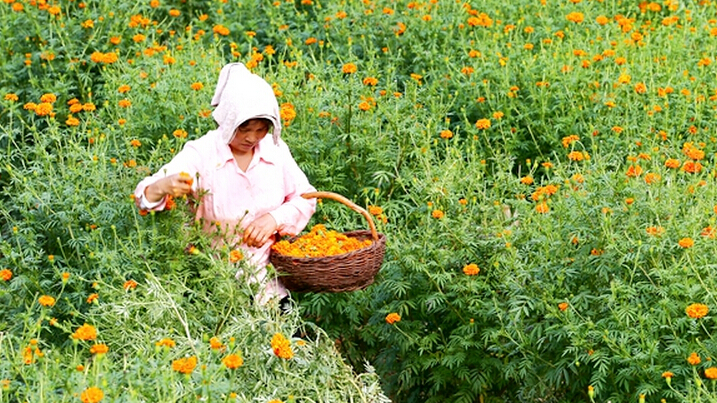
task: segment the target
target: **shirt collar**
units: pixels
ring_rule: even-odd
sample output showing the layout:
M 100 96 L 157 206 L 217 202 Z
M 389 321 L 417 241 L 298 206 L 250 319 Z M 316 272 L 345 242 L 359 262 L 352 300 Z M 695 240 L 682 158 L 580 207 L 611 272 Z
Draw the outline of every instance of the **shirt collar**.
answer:
M 252 161 L 259 159 L 271 164 L 276 164 L 279 159 L 278 150 L 279 152 L 279 147 L 273 143 L 272 136 L 268 135 L 256 145 L 254 151 L 254 157 Z M 217 168 L 221 168 L 227 163 L 234 160 L 234 157 L 229 146 L 223 142 L 221 136 L 216 136 L 216 148 L 218 157 L 217 162 Z

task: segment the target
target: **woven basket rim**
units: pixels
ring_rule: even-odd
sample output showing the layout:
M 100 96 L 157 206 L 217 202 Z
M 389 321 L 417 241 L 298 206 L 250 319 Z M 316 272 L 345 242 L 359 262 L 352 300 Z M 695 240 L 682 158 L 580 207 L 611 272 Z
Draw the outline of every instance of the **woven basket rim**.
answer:
M 323 260 L 345 258 L 347 258 L 357 254 L 364 253 L 376 248 L 379 243 L 385 242 L 386 236 L 382 233 L 377 233 L 379 238 L 378 240 L 374 240 L 371 236 L 371 231 L 367 230 L 357 230 L 353 231 L 342 232 L 345 236 L 350 236 L 354 234 L 363 235 L 367 235 L 372 241 L 371 245 L 365 247 L 341 254 L 316 257 L 302 257 L 282 254 L 272 249 L 271 252 L 270 258 L 277 258 L 309 263 L 312 262 L 319 262 Z M 295 236 L 291 239 L 297 238 Z

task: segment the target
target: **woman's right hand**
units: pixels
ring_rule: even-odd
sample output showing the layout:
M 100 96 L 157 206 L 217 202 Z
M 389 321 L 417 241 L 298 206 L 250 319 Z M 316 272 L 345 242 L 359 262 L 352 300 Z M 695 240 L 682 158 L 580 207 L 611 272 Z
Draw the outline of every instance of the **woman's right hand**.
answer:
M 169 195 L 175 198 L 190 194 L 192 191 L 192 187 L 193 179 L 188 175 L 184 173 L 170 175 L 155 182 L 147 187 L 144 194 L 147 201 L 151 203 L 155 203 L 161 200 L 166 196 Z

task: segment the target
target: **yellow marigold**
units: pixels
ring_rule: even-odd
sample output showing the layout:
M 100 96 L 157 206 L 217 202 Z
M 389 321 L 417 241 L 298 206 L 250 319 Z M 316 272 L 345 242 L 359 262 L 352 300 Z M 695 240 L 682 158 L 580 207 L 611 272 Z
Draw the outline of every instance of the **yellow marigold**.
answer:
M 34 111 L 39 116 L 46 116 L 51 114 L 53 109 L 53 107 L 51 103 L 46 102 L 42 102 L 38 104 L 37 105 Z
M 97 332 L 95 327 L 86 323 L 81 326 L 72 334 L 72 338 L 86 341 L 93 340 L 97 339 Z
M 464 273 L 465 274 L 469 276 L 478 275 L 480 271 L 479 267 L 475 264 L 474 263 L 471 263 L 466 265 L 462 269 Z
M 715 367 L 712 367 L 705 369 L 704 373 L 706 378 L 714 380 L 717 379 L 717 368 Z
M 1 270 L 0 271 L 0 280 L 7 281 L 9 281 L 13 276 L 13 274 L 11 270 L 7 269 L 3 269 Z
M 172 348 L 176 346 L 176 342 L 173 339 L 169 338 L 164 338 L 154 344 L 159 347 L 165 347 Z
M 393 313 L 389 313 L 385 318 L 385 321 L 389 324 L 393 324 L 400 321 L 401 320 L 401 316 L 397 313 L 395 312 L 391 312 Z
M 187 137 L 187 133 L 185 130 L 181 129 L 177 129 L 172 133 L 174 137 L 179 138 L 185 138 Z
M 61 13 L 61 9 L 60 7 L 55 5 L 48 8 L 47 10 L 49 14 L 57 16 L 58 15 Z
M 98 403 L 105 397 L 103 392 L 100 388 L 92 386 L 88 388 L 81 393 L 80 398 L 83 403 Z
M 109 351 L 109 347 L 105 344 L 94 344 L 90 349 L 90 353 L 93 354 L 105 354 Z
M 678 242 L 678 245 L 683 248 L 689 248 L 693 246 L 694 246 L 694 241 L 692 238 L 686 237 L 685 238 L 681 238 Z
M 704 304 L 698 303 L 694 303 L 686 307 L 685 311 L 687 315 L 691 318 L 698 319 L 702 318 L 708 314 L 709 310 L 708 306 Z
M 172 361 L 172 369 L 177 372 L 185 374 L 191 374 L 194 370 L 197 364 L 197 356 L 189 356 L 191 357 L 182 358 Z
M 293 358 L 293 352 L 291 348 L 289 340 L 280 333 L 275 333 L 271 341 L 271 346 L 273 351 L 276 356 L 287 360 Z
M 234 369 L 238 368 L 243 365 L 243 360 L 239 355 L 235 354 L 228 354 L 223 360 L 222 358 L 222 363 L 229 369 Z
M 491 121 L 488 119 L 483 118 L 485 119 L 480 119 L 475 123 L 476 128 L 483 130 L 491 127 Z
M 697 353 L 693 351 L 687 359 L 688 363 L 694 366 L 699 364 L 701 363 L 701 359 Z
M 355 64 L 351 63 L 347 63 L 342 66 L 342 72 L 346 74 L 352 74 L 356 72 L 357 71 L 357 67 Z
M 294 108 L 293 104 L 286 102 L 288 103 L 283 103 L 280 107 L 280 116 L 282 120 L 286 123 L 290 122 L 291 121 L 296 118 L 297 114 Z
M 664 378 L 671 378 L 675 375 L 672 372 L 668 371 L 664 372 L 663 372 L 661 376 Z

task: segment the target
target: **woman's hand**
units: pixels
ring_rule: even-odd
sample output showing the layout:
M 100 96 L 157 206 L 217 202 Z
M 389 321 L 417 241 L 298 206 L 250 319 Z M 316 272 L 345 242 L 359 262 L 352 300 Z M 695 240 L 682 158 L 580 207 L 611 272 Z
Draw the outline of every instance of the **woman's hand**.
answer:
M 258 248 L 263 246 L 276 233 L 277 228 L 277 224 L 274 218 L 269 214 L 265 214 L 248 225 L 243 234 L 244 243 L 248 246 Z
M 161 200 L 168 195 L 175 197 L 179 197 L 190 194 L 192 191 L 192 178 L 185 174 L 184 175 L 180 174 L 174 174 L 161 179 L 145 188 L 145 197 L 148 202 L 155 203 Z

